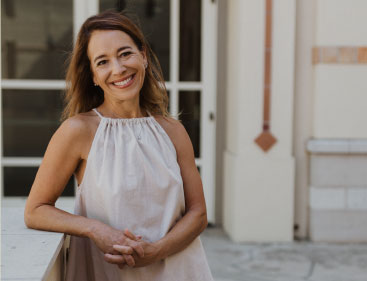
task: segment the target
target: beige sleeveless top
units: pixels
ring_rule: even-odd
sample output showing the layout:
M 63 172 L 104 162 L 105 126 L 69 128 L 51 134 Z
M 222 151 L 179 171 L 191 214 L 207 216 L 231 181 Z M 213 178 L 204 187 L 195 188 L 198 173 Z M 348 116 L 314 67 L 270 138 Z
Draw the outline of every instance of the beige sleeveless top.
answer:
M 175 224 L 184 215 L 185 205 L 182 180 L 174 146 L 169 137 L 153 116 L 140 118 L 122 119 L 104 118 L 97 110 L 93 109 L 101 119 L 95 134 L 88 157 L 83 179 L 77 190 L 75 206 L 75 214 L 99 220 L 117 229 L 123 230 L 127 228 L 137 235 L 142 235 L 144 240 L 154 242 L 164 237 Z M 125 266 L 122 270 L 115 265 L 104 262 L 103 255 L 91 239 L 71 236 L 70 246 L 66 280 L 85 281 L 119 280 L 128 281 L 133 280 L 166 281 L 202 281 L 213 280 L 209 269 L 199 236 L 184 250 L 169 257 L 162 261 L 140 268 L 132 268 Z

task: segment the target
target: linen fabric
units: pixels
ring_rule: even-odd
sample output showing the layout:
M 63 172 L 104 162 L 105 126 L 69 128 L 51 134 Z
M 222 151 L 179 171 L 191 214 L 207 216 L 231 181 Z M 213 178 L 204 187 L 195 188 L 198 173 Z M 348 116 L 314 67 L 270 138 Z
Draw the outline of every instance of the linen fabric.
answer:
M 154 242 L 164 237 L 183 215 L 185 210 L 185 204 L 182 179 L 177 159 L 175 148 L 169 137 L 153 116 L 139 118 L 123 119 L 107 118 L 102 116 L 97 110 L 93 109 L 101 118 L 91 146 L 82 182 L 77 188 L 75 206 L 75 214 L 98 220 L 120 230 L 127 228 L 136 235 L 141 235 L 145 241 Z M 66 280 L 89 281 L 98 281 L 102 280 L 117 281 L 143 280 L 156 281 L 213 281 L 199 236 L 184 250 L 163 260 L 142 268 L 132 268 L 125 266 L 122 270 L 116 265 L 104 262 L 103 254 L 90 238 L 71 236 L 67 269 Z

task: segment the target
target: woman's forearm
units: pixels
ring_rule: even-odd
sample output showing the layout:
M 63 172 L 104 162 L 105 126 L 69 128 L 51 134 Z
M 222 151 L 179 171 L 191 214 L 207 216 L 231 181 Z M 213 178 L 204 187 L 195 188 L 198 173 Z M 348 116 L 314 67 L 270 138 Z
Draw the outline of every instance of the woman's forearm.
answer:
M 28 227 L 41 230 L 65 233 L 76 236 L 85 237 L 90 238 L 100 250 L 104 253 L 118 254 L 120 253 L 113 249 L 113 245 L 120 245 L 125 246 L 124 257 L 124 261 L 132 267 L 135 263 L 133 257 L 130 255 L 135 251 L 141 258 L 144 254 L 144 250 L 137 241 L 126 239 L 126 237 L 122 231 L 109 226 L 97 220 L 91 219 L 81 216 L 71 214 L 56 208 L 52 205 L 44 204 L 38 207 L 32 208 L 30 212 L 26 207 L 25 216 L 25 222 Z
M 62 210 L 57 208 L 52 205 L 43 204 L 43 205 L 30 209 L 26 208 L 24 216 L 25 222 L 27 227 L 40 230 L 64 233 L 77 236 L 90 238 L 93 233 L 93 229 L 98 226 L 101 222 L 81 216 L 75 215 Z
M 161 260 L 184 249 L 197 237 L 199 236 L 202 231 L 206 228 L 207 224 L 207 219 L 206 212 L 193 210 L 187 212 L 177 223 L 166 236 L 161 239 L 155 243 L 159 248 L 159 256 Z

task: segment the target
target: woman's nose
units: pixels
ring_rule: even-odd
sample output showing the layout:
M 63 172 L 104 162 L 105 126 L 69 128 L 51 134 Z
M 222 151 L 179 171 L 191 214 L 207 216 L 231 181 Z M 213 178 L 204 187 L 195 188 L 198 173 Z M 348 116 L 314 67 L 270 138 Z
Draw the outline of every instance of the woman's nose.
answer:
M 123 62 L 116 59 L 114 60 L 113 61 L 112 70 L 112 74 L 119 74 L 125 71 L 126 69 L 126 68 Z

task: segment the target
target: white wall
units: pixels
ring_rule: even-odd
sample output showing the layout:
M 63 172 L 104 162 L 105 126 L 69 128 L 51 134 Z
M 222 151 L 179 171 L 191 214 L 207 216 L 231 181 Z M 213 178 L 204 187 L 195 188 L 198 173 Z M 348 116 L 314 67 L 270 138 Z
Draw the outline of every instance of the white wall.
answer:
M 367 119 L 367 110 L 365 110 L 367 102 L 367 86 L 366 82 L 367 72 L 367 64 L 317 64 L 315 67 L 314 77 L 315 81 L 314 96 L 314 127 L 313 136 L 316 138 L 367 138 L 367 132 L 365 123 Z M 367 7 L 367 1 L 363 0 L 355 0 L 351 1 L 343 0 L 316 0 L 316 19 L 315 42 L 316 46 L 367 46 L 367 19 L 366 15 Z
M 315 39 L 317 45 L 367 45 L 367 19 L 366 15 L 367 7 L 367 0 L 316 0 L 316 5 L 317 16 L 316 20 L 317 24 Z
M 325 65 L 315 66 L 314 115 L 314 138 L 367 138 L 367 129 L 366 125 L 367 119 L 367 65 Z
M 262 151 L 254 141 L 262 131 L 264 75 L 265 1 L 241 0 L 228 1 L 227 71 L 226 104 L 226 147 L 224 155 L 224 228 L 234 241 L 289 241 L 293 239 L 294 163 L 292 154 L 294 54 L 295 0 L 279 1 L 274 1 L 273 12 L 273 38 L 271 112 L 271 131 L 278 141 L 268 152 Z
M 315 0 L 316 12 L 315 39 L 314 46 L 320 49 L 319 61 L 314 65 L 313 92 L 313 126 L 312 135 L 314 139 L 308 142 L 308 148 L 311 155 L 310 168 L 310 192 L 309 196 L 310 206 L 310 239 L 317 241 L 342 242 L 360 242 L 365 241 L 367 232 L 366 221 L 367 184 L 365 169 L 367 150 L 367 131 L 366 127 L 367 113 L 366 107 L 367 101 L 367 65 L 363 56 L 358 55 L 367 45 L 367 0 Z M 342 51 L 341 47 L 349 47 Z

